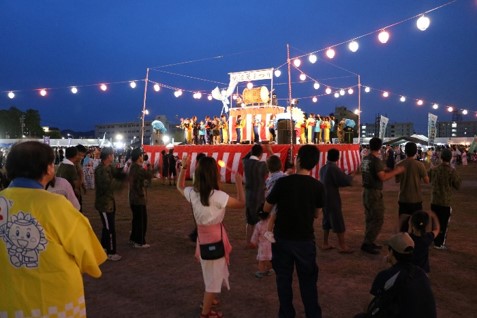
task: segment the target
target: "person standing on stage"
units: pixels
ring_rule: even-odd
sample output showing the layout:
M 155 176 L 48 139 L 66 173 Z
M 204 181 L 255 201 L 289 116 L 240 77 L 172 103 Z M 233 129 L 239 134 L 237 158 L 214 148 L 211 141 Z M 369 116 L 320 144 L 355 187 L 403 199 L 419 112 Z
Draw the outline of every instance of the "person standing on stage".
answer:
M 236 119 L 236 123 L 235 125 L 237 140 L 236 138 L 236 143 L 239 144 L 241 143 L 242 133 L 243 128 L 245 124 L 245 122 L 242 118 L 241 115 L 238 115 Z
M 260 133 L 261 127 L 263 124 L 258 114 L 254 116 L 253 125 L 254 139 L 254 143 L 259 143 L 260 141 Z

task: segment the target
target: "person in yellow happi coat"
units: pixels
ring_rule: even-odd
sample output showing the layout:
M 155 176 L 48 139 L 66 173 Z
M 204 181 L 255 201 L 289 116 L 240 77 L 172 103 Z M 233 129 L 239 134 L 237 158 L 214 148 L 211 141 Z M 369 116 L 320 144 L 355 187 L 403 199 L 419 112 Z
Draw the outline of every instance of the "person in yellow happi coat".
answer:
M 12 181 L 9 187 L 0 192 L 0 317 L 86 317 L 85 300 L 82 273 L 88 274 L 93 277 L 101 277 L 99 265 L 106 260 L 106 255 L 89 222 L 64 196 L 46 191 L 45 186 L 55 175 L 53 150 L 48 145 L 35 141 L 27 141 L 13 145 L 6 161 L 7 176 Z

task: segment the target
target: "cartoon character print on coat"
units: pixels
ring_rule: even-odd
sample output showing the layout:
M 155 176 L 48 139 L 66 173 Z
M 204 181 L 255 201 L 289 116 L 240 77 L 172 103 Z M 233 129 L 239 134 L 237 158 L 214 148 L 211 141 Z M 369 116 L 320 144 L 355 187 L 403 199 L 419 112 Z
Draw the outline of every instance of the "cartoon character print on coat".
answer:
M 4 197 L 0 197 L 0 215 L 7 221 L 0 223 L 0 235 L 6 243 L 6 247 L 9 255 L 11 264 L 19 269 L 22 265 L 28 268 L 34 268 L 38 267 L 39 253 L 46 249 L 47 242 L 43 228 L 31 214 L 21 211 L 15 215 L 8 216 L 9 209 L 13 203 Z

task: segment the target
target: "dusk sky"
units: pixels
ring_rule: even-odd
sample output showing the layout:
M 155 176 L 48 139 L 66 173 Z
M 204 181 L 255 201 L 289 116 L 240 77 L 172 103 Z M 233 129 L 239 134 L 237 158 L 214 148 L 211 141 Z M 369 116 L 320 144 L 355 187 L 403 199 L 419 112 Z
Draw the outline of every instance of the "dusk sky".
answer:
M 451 120 L 451 114 L 445 110 L 448 105 L 468 112 L 464 120 L 477 120 L 477 0 L 438 1 L 434 0 L 374 0 L 220 1 L 215 0 L 195 1 L 161 1 L 157 0 L 129 1 L 0 1 L 0 110 L 14 106 L 24 111 L 30 108 L 40 110 L 42 125 L 75 130 L 91 130 L 98 124 L 139 120 L 142 110 L 146 69 L 151 67 L 147 97 L 148 121 L 165 114 L 170 120 L 192 116 L 219 115 L 223 106 L 219 100 L 208 101 L 206 97 L 214 87 L 227 88 L 229 81 L 228 73 L 269 68 L 280 68 L 282 75 L 273 79 L 280 106 L 286 106 L 288 97 L 287 56 L 286 48 L 289 43 L 291 58 L 302 56 L 300 70 L 308 76 L 303 83 L 299 78 L 300 71 L 292 69 L 292 97 L 300 99 L 299 106 L 306 112 L 328 114 L 341 105 L 353 110 L 358 107 L 357 74 L 361 77 L 361 85 L 371 87 L 370 93 L 361 93 L 362 122 L 373 122 L 377 113 L 387 115 L 391 122 L 413 121 L 418 132 L 427 134 L 427 113 L 432 112 L 441 121 Z M 441 6 L 425 15 L 432 21 L 426 31 L 417 30 L 417 15 Z M 389 43 L 381 44 L 377 38 L 379 31 L 385 27 L 390 34 Z M 354 94 L 335 98 L 333 92 L 354 87 Z M 347 43 L 354 39 L 359 42 L 359 50 L 352 54 Z M 329 46 L 335 47 L 336 55 L 331 61 L 324 53 Z M 307 58 L 313 51 L 319 60 L 312 65 Z M 172 88 L 184 89 L 184 94 L 177 99 Z M 153 81 L 161 84 L 162 88 L 158 93 L 153 90 Z M 196 90 L 202 93 L 202 100 L 194 99 L 192 95 Z M 99 88 L 100 83 L 108 83 L 108 91 L 102 92 Z M 48 89 L 45 97 L 38 95 L 41 88 Z M 134 79 L 138 86 L 133 90 L 128 83 Z M 334 88 L 331 95 L 324 93 L 327 86 Z M 321 85 L 317 91 L 312 85 L 316 79 Z M 77 95 L 70 92 L 71 85 L 78 88 Z M 253 84 L 269 86 L 269 80 Z M 388 98 L 381 97 L 384 90 L 390 93 Z M 12 90 L 16 96 L 12 99 L 7 96 Z M 245 83 L 240 83 L 239 92 L 243 91 Z M 417 106 L 417 99 L 422 99 L 423 105 Z M 435 102 L 440 107 L 436 110 L 431 107 Z M 407 98 L 405 103 L 399 100 L 402 95 Z M 315 104 L 311 98 L 315 96 L 319 99 Z

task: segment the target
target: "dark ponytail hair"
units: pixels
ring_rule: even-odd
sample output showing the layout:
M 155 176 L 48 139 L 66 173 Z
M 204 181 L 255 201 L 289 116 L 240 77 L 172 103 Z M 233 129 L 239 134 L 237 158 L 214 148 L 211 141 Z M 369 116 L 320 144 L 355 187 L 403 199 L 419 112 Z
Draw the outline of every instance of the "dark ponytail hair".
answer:
M 211 157 L 204 157 L 201 158 L 195 171 L 194 178 L 194 182 L 193 186 L 195 191 L 199 193 L 201 203 L 205 206 L 209 206 L 209 198 L 214 190 L 219 190 L 219 176 L 217 163 L 215 159 Z
M 422 211 L 417 211 L 412 215 L 411 219 L 411 223 L 414 229 L 415 229 L 419 232 L 421 236 L 425 234 L 426 233 L 426 229 L 429 223 L 429 216 L 427 212 L 420 210 Z

